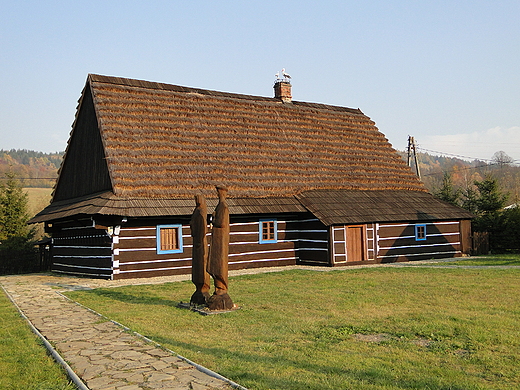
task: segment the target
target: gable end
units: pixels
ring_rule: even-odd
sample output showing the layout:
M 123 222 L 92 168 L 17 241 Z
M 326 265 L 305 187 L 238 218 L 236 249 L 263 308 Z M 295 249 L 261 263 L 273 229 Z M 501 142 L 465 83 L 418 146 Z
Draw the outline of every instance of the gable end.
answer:
M 102 140 L 100 133 L 90 85 L 87 83 L 80 101 L 76 118 L 59 174 L 53 198 L 53 202 L 82 196 L 103 191 L 112 190 L 112 186 Z

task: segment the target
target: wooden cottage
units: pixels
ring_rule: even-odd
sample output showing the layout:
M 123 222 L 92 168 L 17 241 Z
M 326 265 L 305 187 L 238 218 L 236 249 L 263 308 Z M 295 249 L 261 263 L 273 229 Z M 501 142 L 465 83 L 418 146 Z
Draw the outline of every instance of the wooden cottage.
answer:
M 434 198 L 403 161 L 374 123 L 358 109 L 295 101 L 291 97 L 290 83 L 284 81 L 276 82 L 274 98 L 233 94 L 123 78 L 89 75 L 80 99 L 74 123 L 51 203 L 31 221 L 45 223 L 46 231 L 52 235 L 52 271 L 112 279 L 191 273 L 191 246 L 189 220 L 195 206 L 194 195 L 201 192 L 208 200 L 208 209 L 211 213 L 217 203 L 215 185 L 224 185 L 229 189 L 228 200 L 231 217 L 229 269 L 308 264 L 332 266 L 402 261 L 459 256 L 469 252 L 471 214 Z

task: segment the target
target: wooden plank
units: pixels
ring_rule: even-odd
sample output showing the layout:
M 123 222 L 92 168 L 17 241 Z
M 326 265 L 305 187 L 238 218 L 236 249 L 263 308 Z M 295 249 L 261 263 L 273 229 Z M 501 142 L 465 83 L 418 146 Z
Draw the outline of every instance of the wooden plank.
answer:
M 191 258 L 190 260 L 176 261 L 165 261 L 145 262 L 123 263 L 120 262 L 119 267 L 120 271 L 141 270 L 148 270 L 168 268 L 172 269 L 186 267 L 191 267 Z
M 53 251 L 53 256 L 61 255 L 62 256 L 97 256 L 112 257 L 112 251 L 110 247 L 86 247 L 88 246 L 83 247 L 63 246 L 53 246 L 52 253 Z
M 70 266 L 58 264 L 52 264 L 51 271 L 55 272 L 84 275 L 91 277 L 97 277 L 95 276 L 106 278 L 110 278 L 111 274 L 112 274 L 112 270 L 108 270 L 96 269 L 87 267 L 75 266 L 70 265 Z
M 438 253 L 455 252 L 460 251 L 460 244 L 448 244 L 437 244 L 432 246 L 428 246 L 406 247 L 398 247 L 390 249 L 380 249 L 378 256 L 382 257 L 385 256 L 409 256 L 416 255 L 424 253 Z M 431 256 L 434 257 L 434 255 Z
M 69 256 L 63 257 L 58 257 L 54 256 L 53 259 L 53 264 L 63 264 L 73 266 L 80 266 L 100 268 L 112 268 L 112 261 L 111 257 L 96 258 L 76 257 Z
M 347 242 L 346 246 L 347 250 L 347 261 L 361 261 L 365 260 L 365 245 L 364 230 L 363 226 L 348 226 L 346 232 Z
M 461 220 L 460 223 L 461 245 L 461 252 L 464 254 L 469 255 L 471 252 L 472 247 L 471 226 L 471 221 L 469 220 Z
M 392 247 L 401 247 L 423 245 L 439 244 L 450 243 L 454 244 L 460 241 L 460 237 L 458 233 L 453 235 L 445 236 L 427 236 L 426 240 L 416 241 L 415 238 L 408 238 L 386 239 L 381 239 L 379 242 L 379 248 Z

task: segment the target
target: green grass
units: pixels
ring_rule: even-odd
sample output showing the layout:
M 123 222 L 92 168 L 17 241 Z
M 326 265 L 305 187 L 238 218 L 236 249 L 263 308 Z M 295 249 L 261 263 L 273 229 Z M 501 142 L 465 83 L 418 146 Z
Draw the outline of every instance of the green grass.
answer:
M 443 262 L 439 264 L 443 265 L 450 265 L 473 266 L 520 266 L 520 255 L 516 254 L 502 254 L 498 255 L 478 256 L 477 257 L 461 258 L 459 260 L 452 262 Z
M 47 352 L 37 336 L 33 334 L 25 321 L 19 314 L 2 291 L 0 293 L 0 389 L 19 390 L 71 390 L 77 388 L 70 383 L 64 372 Z
M 441 390 L 520 389 L 520 303 L 518 297 L 520 289 L 520 269 L 494 269 L 386 268 L 338 270 L 327 272 L 305 271 L 291 271 L 235 277 L 230 279 L 230 294 L 241 309 L 231 313 L 205 316 L 175 307 L 179 301 L 188 301 L 194 286 L 187 282 L 70 292 L 70 297 L 147 336 L 166 347 L 251 389 L 351 389 L 376 390 L 418 389 Z

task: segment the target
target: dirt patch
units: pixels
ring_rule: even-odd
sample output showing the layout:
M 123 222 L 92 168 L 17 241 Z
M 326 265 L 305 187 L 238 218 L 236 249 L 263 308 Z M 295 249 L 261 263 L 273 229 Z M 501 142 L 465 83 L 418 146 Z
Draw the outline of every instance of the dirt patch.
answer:
M 355 339 L 360 341 L 378 343 L 391 340 L 392 336 L 388 334 L 384 333 L 374 334 L 363 334 L 357 333 L 352 335 Z
M 429 347 L 427 346 L 431 345 L 432 341 L 424 338 L 420 338 L 418 339 L 412 340 L 412 343 L 418 346 L 423 347 Z

